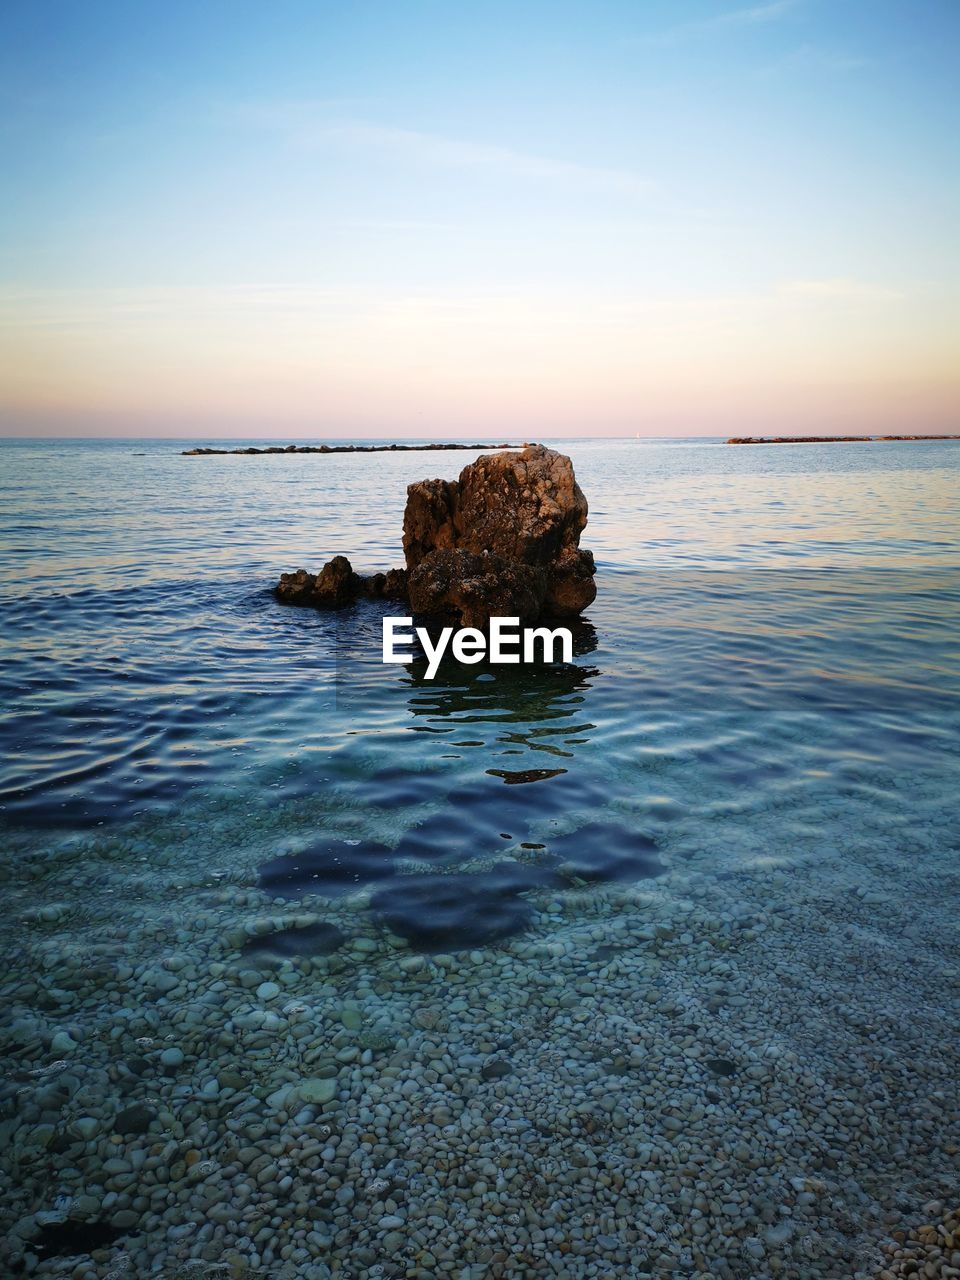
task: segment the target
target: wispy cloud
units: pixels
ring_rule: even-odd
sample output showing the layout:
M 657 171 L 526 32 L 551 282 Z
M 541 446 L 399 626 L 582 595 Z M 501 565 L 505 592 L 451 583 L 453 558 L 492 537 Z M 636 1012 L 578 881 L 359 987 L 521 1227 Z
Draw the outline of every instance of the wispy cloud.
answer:
M 531 181 L 550 182 L 589 191 L 605 191 L 637 196 L 652 195 L 658 184 L 631 169 L 593 165 L 526 152 L 509 147 L 353 119 L 331 118 L 323 108 L 311 103 L 286 103 L 273 105 L 245 106 L 239 110 L 245 121 L 282 134 L 290 144 L 310 150 L 343 149 L 366 152 L 411 166 L 470 170 Z
M 811 44 L 804 44 L 764 68 L 759 74 L 765 77 L 773 77 L 785 72 L 820 72 L 840 74 L 856 71 L 871 65 L 871 59 L 857 55 L 845 53 Z
M 828 278 L 789 281 L 780 286 L 779 292 L 781 296 L 789 298 L 829 301 L 879 302 L 898 300 L 904 296 L 900 291 L 883 286 L 850 278 Z
M 336 290 L 285 284 L 238 283 L 234 285 L 58 288 L 0 288 L 0 330 L 61 329 L 91 328 L 198 315 L 210 318 L 219 314 L 314 315 L 324 313 L 338 313 L 358 303 L 358 295 Z
M 772 0 L 768 3 L 727 10 L 709 17 L 678 24 L 646 38 L 646 42 L 661 45 L 672 45 L 688 39 L 695 39 L 727 30 L 757 27 L 777 21 L 797 7 L 799 0 Z

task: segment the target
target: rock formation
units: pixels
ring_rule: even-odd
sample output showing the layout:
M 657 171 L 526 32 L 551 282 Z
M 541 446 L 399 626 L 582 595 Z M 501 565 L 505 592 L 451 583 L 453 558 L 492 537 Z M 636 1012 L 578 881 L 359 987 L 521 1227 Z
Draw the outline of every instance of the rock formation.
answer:
M 576 481 L 570 458 L 536 444 L 522 451 L 483 456 L 462 470 L 458 481 L 428 480 L 409 485 L 404 522 L 403 546 L 408 570 L 411 607 L 417 612 L 458 615 L 463 625 L 484 626 L 491 615 L 520 616 L 523 622 L 535 621 L 540 615 L 571 616 L 580 613 L 596 598 L 593 555 L 579 549 L 580 536 L 587 522 L 587 501 Z
M 286 603 L 338 608 L 363 594 L 408 600 L 413 613 L 448 617 L 464 625 L 484 627 L 492 616 L 517 616 L 526 624 L 542 616 L 571 617 L 581 613 L 596 597 L 593 554 L 578 547 L 589 509 L 568 457 L 537 444 L 519 451 L 484 455 L 463 469 L 457 482 L 433 478 L 409 485 L 402 535 L 406 568 L 364 579 L 354 573 L 347 558 L 337 555 L 315 577 L 304 570 L 282 575 L 275 594 Z
M 458 621 L 461 625 L 484 628 L 492 616 L 518 617 L 523 625 L 535 622 L 543 613 L 548 583 L 546 569 L 487 553 L 476 553 L 457 548 L 444 548 L 427 554 L 409 574 L 408 583 L 410 608 L 415 615 L 438 615 Z
M 293 573 L 283 573 L 275 590 L 276 597 L 282 603 L 320 608 L 339 608 L 352 603 L 362 594 L 370 597 L 407 600 L 407 570 L 396 569 L 366 577 L 356 574 L 346 556 L 339 555 L 330 560 L 315 576 L 302 568 Z
M 510 444 L 462 443 L 446 443 L 432 442 L 426 444 L 350 445 L 297 445 L 257 447 L 253 446 L 230 449 L 221 449 L 210 447 L 196 447 L 181 452 L 181 456 L 195 457 L 200 456 L 306 454 L 368 453 L 389 452 L 438 451 L 501 449 L 511 449 Z
M 576 549 L 587 520 L 587 502 L 578 484 L 569 458 L 539 444 L 517 451 L 482 456 L 463 470 L 457 482 L 427 481 L 410 485 L 404 523 L 404 550 L 408 569 L 413 569 L 428 551 L 453 546 L 475 553 L 487 552 L 526 564 L 548 566 L 565 550 Z

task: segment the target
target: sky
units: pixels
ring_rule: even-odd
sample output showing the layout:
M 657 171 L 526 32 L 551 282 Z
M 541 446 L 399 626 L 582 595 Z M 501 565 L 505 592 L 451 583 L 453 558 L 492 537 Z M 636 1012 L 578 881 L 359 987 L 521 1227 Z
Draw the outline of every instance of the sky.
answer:
M 0 29 L 0 434 L 490 438 L 960 431 L 960 165 L 960 7 L 955 0 L 722 0 L 436 3 L 427 0 L 263 1 L 6 0 Z

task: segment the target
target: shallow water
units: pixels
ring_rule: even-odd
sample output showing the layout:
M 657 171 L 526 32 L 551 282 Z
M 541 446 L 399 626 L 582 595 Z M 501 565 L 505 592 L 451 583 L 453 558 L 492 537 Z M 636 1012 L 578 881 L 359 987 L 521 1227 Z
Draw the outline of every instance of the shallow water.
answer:
M 823 1151 L 845 1150 L 830 1209 L 790 1200 L 791 1123 L 837 1097 L 858 1116 L 862 1050 L 912 1088 L 954 1115 L 952 1044 L 934 1029 L 956 977 L 958 647 L 960 443 L 729 447 L 713 442 L 567 441 L 592 512 L 583 543 L 597 553 L 599 589 L 568 668 L 445 667 L 429 682 L 422 667 L 380 664 L 380 608 L 366 603 L 337 617 L 277 606 L 269 589 L 279 572 L 345 553 L 362 572 L 398 565 L 405 484 L 428 474 L 454 475 L 473 454 L 181 458 L 173 442 L 2 442 L 3 765 L 0 808 L 6 831 L 10 1140 L 21 1149 L 48 1123 L 59 1136 L 20 1166 L 14 1224 L 87 1186 L 98 1198 L 90 1239 L 133 1216 L 94 1268 L 124 1255 L 159 1271 L 191 1257 L 262 1267 L 366 1276 L 392 1229 L 329 1196 L 317 1211 L 324 1248 L 275 1225 L 253 1244 L 221 1222 L 197 1243 L 177 1234 L 179 1206 L 157 1207 L 102 1173 L 110 1126 L 81 1146 L 68 1126 L 123 1094 L 159 1097 L 153 1141 L 188 1139 L 224 1170 L 232 1114 L 203 1083 L 270 1057 L 236 1095 L 271 1116 L 266 1099 L 304 1070 L 299 1018 L 243 979 L 255 967 L 308 1009 L 319 1042 L 345 1052 L 330 1113 L 345 1134 L 369 1124 L 379 1089 L 438 1036 L 455 1063 L 520 1042 L 510 1077 L 483 1076 L 477 1087 L 533 1124 L 566 1104 L 571 1084 L 551 1061 L 617 1060 L 624 1040 L 657 1064 L 678 1025 L 691 1037 L 680 1079 L 668 1058 L 637 1087 L 627 1130 L 606 1144 L 612 1170 L 642 1165 L 632 1126 L 651 1110 L 677 1112 L 724 1169 L 718 1135 L 774 1115 L 776 1214 L 809 1218 L 780 1241 L 779 1222 L 712 1207 L 707 1235 L 676 1210 L 677 1234 L 648 1205 L 649 1181 L 628 1194 L 630 1226 L 612 1201 L 605 1226 L 565 1202 L 581 1233 L 563 1255 L 569 1274 L 625 1274 L 638 1238 L 654 1242 L 645 1274 L 702 1273 L 834 1275 L 884 1230 L 902 1195 L 935 1199 L 956 1158 L 930 1138 L 927 1105 L 872 1101 L 851 1136 L 835 1131 Z M 726 1094 L 697 1116 L 703 1062 L 777 1058 L 792 1064 L 784 1077 L 735 1108 Z M 485 1245 L 493 1220 L 476 1208 L 477 1238 L 454 1244 L 452 1266 L 489 1265 L 484 1248 L 528 1249 L 532 1274 L 556 1274 L 559 1242 L 531 1245 L 528 1223 Z M 407 1117 L 422 1148 L 399 1216 L 409 1225 L 434 1186 L 443 1138 L 411 1103 Z M 299 1140 L 318 1121 L 282 1109 L 250 1143 Z M 185 1047 L 183 1071 L 127 1078 L 130 1054 L 154 1063 L 168 1042 Z M 337 1019 L 343 1005 L 359 1011 L 369 1061 L 351 1058 Z M 537 1159 L 564 1168 L 584 1132 L 579 1120 Z M 61 1059 L 62 1096 L 25 1083 Z M 885 1026 L 881 1056 L 859 1028 L 871 1018 Z M 548 1026 L 557 999 L 575 990 L 578 1008 Z M 618 1011 L 648 1010 L 630 1030 L 607 1024 Z M 727 1195 L 767 1174 L 726 1172 Z M 346 1263 L 341 1232 L 372 1261 Z M 688 1159 L 672 1139 L 653 1166 Z M 544 959 L 561 988 L 539 997 Z M 595 1106 L 598 1087 L 588 1078 L 573 1090 Z M 654 1202 L 673 1205 L 684 1179 Z M 41 1270 L 55 1264 L 35 1240 Z

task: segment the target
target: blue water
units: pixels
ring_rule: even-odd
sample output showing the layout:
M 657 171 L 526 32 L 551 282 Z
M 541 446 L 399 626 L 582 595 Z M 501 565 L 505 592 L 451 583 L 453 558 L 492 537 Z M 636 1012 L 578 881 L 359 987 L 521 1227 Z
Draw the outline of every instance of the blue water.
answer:
M 929 1062 L 931 1109 L 951 1116 L 957 1100 L 938 1089 L 952 1049 L 938 1031 L 955 980 L 960 708 L 960 442 L 734 447 L 715 441 L 563 441 L 591 507 L 583 543 L 597 555 L 598 600 L 578 627 L 570 666 L 443 668 L 428 682 L 422 664 L 380 664 L 380 606 L 367 602 L 336 615 L 278 606 L 270 591 L 280 572 L 346 554 L 361 573 L 398 566 L 405 485 L 429 474 L 455 475 L 472 453 L 182 458 L 173 441 L 6 441 L 0 444 L 0 605 L 2 620 L 0 821 L 4 828 L 10 1061 L 28 1073 L 49 1070 L 54 1033 L 66 1024 L 90 1073 L 132 1035 L 182 1037 L 184 1016 L 204 1005 L 202 967 L 212 961 L 235 976 L 251 962 L 286 974 L 290 991 L 324 1010 L 344 997 L 398 1012 L 402 1045 L 420 996 L 392 983 L 394 945 L 431 957 L 470 956 L 477 982 L 511 983 L 495 965 L 529 940 L 576 956 L 579 929 L 612 939 L 645 900 L 665 919 L 706 901 L 722 920 L 759 921 L 746 947 L 679 924 L 664 932 L 664 976 L 713 1053 L 799 1054 L 808 1072 L 789 1097 L 848 1097 L 851 1062 L 869 1079 L 878 1060 L 857 1029 L 865 1019 L 883 1022 L 886 1059 L 912 1079 Z M 947 1169 L 922 1107 L 892 1107 L 833 1143 L 845 1177 L 817 1228 L 833 1250 L 853 1215 L 875 1237 L 905 1188 L 919 1204 L 934 1196 Z M 116 981 L 138 1009 L 141 976 L 173 950 L 201 966 L 190 997 L 150 995 L 139 1030 L 116 1004 Z M 728 947 L 753 995 L 744 1012 L 703 1013 L 696 978 Z M 70 1145 L 33 1163 L 14 1217 L 82 1184 Z M 387 948 L 376 996 L 348 950 L 355 935 Z M 173 1258 L 163 1229 L 152 1225 L 143 1258 Z M 471 1045 L 470 1012 L 450 1018 L 448 1039 Z M 271 933 L 239 943 L 256 912 L 272 912 Z M 188 1057 L 184 1082 L 196 1090 L 212 1068 Z M 91 1073 L 82 1104 L 67 1103 L 62 1124 L 100 1095 Z M 776 923 L 785 930 L 777 955 L 755 939 Z M 835 1276 L 830 1260 L 801 1264 L 798 1275 Z M 295 966 L 313 957 L 332 985 Z M 798 1172 L 778 1155 L 771 1179 Z
M 371 803 L 383 809 L 390 844 L 417 810 L 455 788 L 480 788 L 471 799 L 478 821 L 500 786 L 488 770 L 564 766 L 566 778 L 538 789 L 537 806 L 564 810 L 617 800 L 607 784 L 628 785 L 631 805 L 653 777 L 695 782 L 682 763 L 700 761 L 694 787 L 753 774 L 754 786 L 803 786 L 799 760 L 781 761 L 775 740 L 765 747 L 758 723 L 725 724 L 726 715 L 807 716 L 810 752 L 839 766 L 850 759 L 854 713 L 870 717 L 884 763 L 915 762 L 926 745 L 937 764 L 958 684 L 953 634 L 958 566 L 956 515 L 960 445 L 935 443 L 729 448 L 714 442 L 572 442 L 567 447 L 592 508 L 584 543 L 597 553 L 599 589 L 574 673 L 501 674 L 448 668 L 433 684 L 379 662 L 379 614 L 367 606 L 338 619 L 277 606 L 269 592 L 280 571 L 345 553 L 362 572 L 402 563 L 399 539 L 406 483 L 438 469 L 453 475 L 473 454 L 183 458 L 169 441 L 3 442 L 0 584 L 4 622 L 0 812 L 14 827 L 119 824 L 146 812 L 240 795 L 252 807 L 340 786 L 360 821 Z

